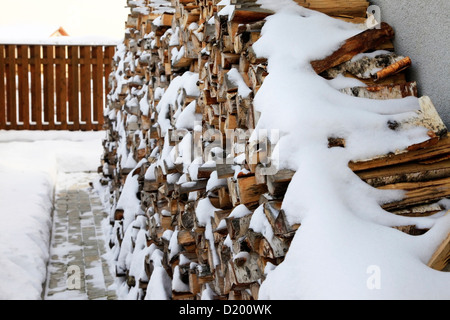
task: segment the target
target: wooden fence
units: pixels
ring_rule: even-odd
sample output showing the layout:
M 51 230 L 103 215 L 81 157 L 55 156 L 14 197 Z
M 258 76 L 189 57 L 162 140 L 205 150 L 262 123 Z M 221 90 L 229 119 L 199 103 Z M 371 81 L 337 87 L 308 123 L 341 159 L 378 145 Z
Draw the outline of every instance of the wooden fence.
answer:
M 109 90 L 108 77 L 111 72 L 111 64 L 115 49 L 115 46 L 57 45 L 40 45 L 0 44 L 0 129 L 15 130 L 81 130 L 86 131 L 102 129 L 105 95 Z

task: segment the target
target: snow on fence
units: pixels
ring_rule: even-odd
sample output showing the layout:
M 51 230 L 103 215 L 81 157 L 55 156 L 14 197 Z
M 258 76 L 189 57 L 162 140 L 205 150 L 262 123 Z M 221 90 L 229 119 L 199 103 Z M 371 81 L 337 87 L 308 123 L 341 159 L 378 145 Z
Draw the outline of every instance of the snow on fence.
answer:
M 1 44 L 0 49 L 0 74 L 4 75 L 0 79 L 0 129 L 19 130 L 81 130 L 86 131 L 102 129 L 105 94 L 108 90 L 108 77 L 111 72 L 111 62 L 114 54 L 115 46 L 109 45 L 40 45 L 18 44 Z

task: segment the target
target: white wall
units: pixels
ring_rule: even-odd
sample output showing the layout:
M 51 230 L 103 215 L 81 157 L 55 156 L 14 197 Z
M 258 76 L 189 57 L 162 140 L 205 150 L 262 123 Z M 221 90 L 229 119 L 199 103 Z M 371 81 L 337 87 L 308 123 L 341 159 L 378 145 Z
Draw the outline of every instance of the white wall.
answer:
M 450 128 L 450 11 L 450 0 L 370 0 L 371 4 L 378 5 L 381 10 L 382 19 L 393 27 L 396 32 L 395 43 L 396 52 L 401 55 L 410 56 L 413 62 L 413 66 L 408 73 L 408 79 L 418 81 L 419 94 L 430 96 L 446 125 Z

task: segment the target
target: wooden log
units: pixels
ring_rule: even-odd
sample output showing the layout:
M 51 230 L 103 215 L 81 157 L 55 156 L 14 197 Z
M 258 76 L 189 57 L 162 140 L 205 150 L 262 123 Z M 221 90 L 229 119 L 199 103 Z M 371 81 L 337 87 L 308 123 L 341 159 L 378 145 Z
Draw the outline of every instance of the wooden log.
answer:
M 266 217 L 272 228 L 275 235 L 279 237 L 289 239 L 287 238 L 292 238 L 296 231 L 301 225 L 297 225 L 291 226 L 287 221 L 286 216 L 284 210 L 281 209 L 282 202 L 277 200 L 272 200 L 274 201 L 269 201 L 263 204 L 264 212 Z
M 447 236 L 444 240 L 434 253 L 429 262 L 428 261 L 428 266 L 436 270 L 442 271 L 448 264 L 450 260 L 450 234 L 449 232 Z
M 184 230 L 186 229 L 182 230 L 179 230 L 177 234 L 177 243 L 184 247 L 189 247 L 196 244 L 196 240 L 193 234 L 190 230 Z
M 122 209 L 116 209 L 114 215 L 114 220 L 119 221 L 123 219 L 124 215 L 124 210 Z
M 237 186 L 239 201 L 242 204 L 246 204 L 257 203 L 261 194 L 267 192 L 267 185 L 260 185 L 256 184 L 256 178 L 254 174 L 249 176 L 237 177 Z
M 428 181 L 443 178 L 450 176 L 450 160 L 445 160 L 434 163 L 424 164 L 415 162 L 395 165 L 376 169 L 357 172 L 358 176 L 367 183 L 375 187 L 379 187 L 385 185 L 399 183 Z
M 159 24 L 158 26 L 168 27 L 172 27 L 173 17 L 174 19 L 174 14 L 168 13 L 163 13 L 160 17 Z
M 424 127 L 428 129 L 430 138 L 440 137 L 445 135 L 447 132 L 447 128 L 434 106 L 431 100 L 428 96 L 424 96 L 419 99 L 420 109 L 415 113 L 418 115 L 402 122 L 398 129 L 407 129 L 415 127 Z M 410 146 L 407 150 L 414 150 L 416 146 Z
M 354 172 L 398 164 L 415 161 L 427 163 L 433 160 L 438 161 L 449 158 L 450 156 L 450 137 L 447 133 L 434 144 L 426 148 L 408 151 L 399 152 L 372 158 L 372 159 L 353 161 L 349 162 L 349 166 Z
M 295 172 L 291 170 L 281 170 L 276 173 L 277 174 L 271 175 L 267 175 L 266 180 L 269 194 L 275 197 L 279 197 L 285 194 L 286 191 L 293 176 L 294 176 Z
M 190 270 L 189 275 L 189 289 L 192 294 L 197 294 L 201 292 L 201 286 L 199 282 L 197 272 L 196 274 L 195 270 Z
M 411 235 L 415 236 L 424 234 L 429 230 L 427 229 L 418 229 L 416 225 L 408 225 L 404 226 L 394 226 L 393 228 L 400 231 L 405 233 Z
M 198 168 L 197 178 L 200 179 L 209 179 L 212 172 L 216 171 L 216 167 L 208 167 L 210 166 L 204 167 L 203 166 Z
M 243 217 L 227 217 L 223 219 L 225 219 L 228 232 L 229 235 L 232 240 L 235 240 L 243 236 L 247 233 L 252 215 L 250 214 Z
M 232 208 L 232 205 L 230 197 L 228 190 L 228 186 L 219 188 L 218 193 L 219 203 L 219 207 L 222 209 L 227 209 Z
M 263 237 L 262 233 L 256 232 L 253 229 L 249 228 L 246 234 L 245 240 L 246 244 L 251 250 L 252 251 L 257 252 L 259 249 L 260 242 Z
M 228 217 L 232 210 L 230 209 L 226 209 L 228 210 L 218 210 L 214 212 L 213 220 L 214 224 L 214 225 L 218 226 L 221 222 L 224 219 Z
M 161 234 L 162 236 L 162 232 L 166 231 L 167 230 L 172 230 L 174 229 L 173 224 L 173 220 L 171 214 L 170 216 L 170 211 L 169 211 L 159 214 L 160 218 Z M 161 236 L 158 236 L 158 238 L 161 238 Z
M 342 63 L 337 66 L 324 71 L 321 75 L 328 79 L 335 79 L 337 76 L 342 75 L 349 77 L 354 77 L 366 83 L 372 82 L 376 83 L 376 76 L 380 69 L 383 70 L 403 60 L 405 58 L 394 53 L 385 53 L 384 51 L 374 56 L 374 54 L 368 55 L 362 54 L 358 59 L 354 58 L 344 63 Z M 384 77 L 379 79 L 379 84 L 384 79 L 391 80 L 396 73 L 387 73 Z
M 409 182 L 392 184 L 379 187 L 379 189 L 386 190 L 405 190 L 406 192 L 404 197 L 402 200 L 384 204 L 381 206 L 386 210 L 394 210 L 420 204 L 425 204 L 441 200 L 450 196 L 450 178 L 446 177 L 446 178 L 429 181 L 419 182 Z
M 405 58 L 381 70 L 376 73 L 373 80 L 377 81 L 381 80 L 393 75 L 401 72 L 405 70 L 411 66 L 412 62 L 410 57 L 405 57 Z
M 239 62 L 240 56 L 239 54 L 231 53 L 222 53 L 221 56 L 221 67 L 228 70 L 232 68 L 232 65 L 240 63 Z
M 331 55 L 325 59 L 312 61 L 311 64 L 314 70 L 319 74 L 333 67 L 350 60 L 356 55 L 363 52 L 376 49 L 382 44 L 390 40 L 394 37 L 394 31 L 391 26 L 383 22 L 381 25 L 380 29 L 370 29 L 350 38 L 336 51 Z
M 261 141 L 257 140 L 250 141 L 246 146 L 245 152 L 247 165 L 248 165 L 251 172 L 254 173 L 258 164 L 262 163 L 267 164 L 269 161 L 268 157 L 271 155 L 269 153 L 270 149 L 270 145 L 267 139 Z
M 200 180 L 188 182 L 183 183 L 179 184 L 178 183 L 174 185 L 174 191 L 179 195 L 189 193 L 195 191 L 205 190 L 208 181 L 209 180 L 205 179 L 204 180 Z
M 235 171 L 232 165 L 224 164 L 217 164 L 216 167 L 218 179 L 233 177 L 235 173 Z
M 423 205 L 412 206 L 405 208 L 397 210 L 391 210 L 390 212 L 397 215 L 413 217 L 417 217 L 430 216 L 442 211 L 444 209 L 437 201 L 436 203 L 432 203 Z
M 232 259 L 229 263 L 229 274 L 231 285 L 231 290 L 238 289 L 246 289 L 253 283 L 257 282 L 261 277 L 261 271 L 259 268 L 257 263 L 258 257 L 255 253 L 246 253 L 245 256 L 245 261 L 241 261 L 237 264 Z
M 331 16 L 339 16 L 362 17 L 366 17 L 366 12 L 370 2 L 363 0 L 294 0 L 298 5 L 327 14 Z
M 200 285 L 208 283 L 212 281 L 213 281 L 214 277 L 208 264 L 200 264 L 196 269 L 195 267 L 195 271 L 197 275 L 197 279 Z
M 260 242 L 259 252 L 258 250 L 259 255 L 266 258 L 271 259 L 284 258 L 289 249 L 290 243 L 291 242 L 283 240 L 277 236 L 274 236 L 269 240 L 263 237 Z
M 172 299 L 175 300 L 194 300 L 196 295 L 191 292 L 180 292 L 172 291 Z
M 273 11 L 261 8 L 254 7 L 252 8 L 235 8 L 229 20 L 234 22 L 237 23 L 245 24 L 252 23 L 263 20 L 274 13 Z
M 417 82 L 406 82 L 408 83 L 396 84 L 384 85 L 364 87 L 359 87 L 347 88 L 340 90 L 341 92 L 352 96 L 364 98 L 383 100 L 404 98 L 410 96 L 418 97 L 417 86 Z

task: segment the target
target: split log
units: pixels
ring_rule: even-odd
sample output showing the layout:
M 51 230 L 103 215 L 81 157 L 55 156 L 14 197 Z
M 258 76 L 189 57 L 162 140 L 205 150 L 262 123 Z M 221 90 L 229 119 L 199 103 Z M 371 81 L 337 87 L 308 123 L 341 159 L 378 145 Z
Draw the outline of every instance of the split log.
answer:
M 400 124 L 399 129 L 406 129 L 416 127 L 424 127 L 429 130 L 429 134 L 431 138 L 440 137 L 447 133 L 447 127 L 446 127 L 434 106 L 430 98 L 426 96 L 424 96 L 419 99 L 420 106 L 420 110 L 416 112 L 417 116 L 405 121 Z M 409 149 L 410 151 L 415 146 L 411 146 Z
M 392 210 L 391 213 L 403 216 L 417 217 L 430 216 L 440 212 L 445 209 L 438 203 L 433 203 L 429 204 L 414 206 L 409 207 L 398 210 Z
M 258 252 L 260 256 L 273 260 L 279 258 L 284 258 L 287 253 L 289 249 L 290 242 L 281 239 L 276 236 L 274 236 L 269 240 L 265 238 L 261 239 L 260 243 L 260 247 Z
M 228 234 L 232 240 L 234 240 L 240 238 L 246 234 L 247 233 L 252 215 L 245 215 L 247 216 L 237 218 L 235 217 L 229 217 L 225 218 Z
M 371 29 L 363 32 L 349 39 L 336 51 L 328 57 L 322 60 L 316 60 L 311 62 L 313 69 L 319 74 L 333 67 L 350 60 L 356 55 L 363 52 L 376 49 L 381 45 L 392 39 L 394 36 L 394 31 L 391 26 L 383 22 L 381 25 L 380 29 Z
M 298 4 L 307 8 L 321 12 L 327 14 L 331 16 L 339 16 L 362 17 L 366 17 L 366 12 L 370 2 L 363 0 L 293 0 Z
M 405 58 L 394 53 L 385 53 L 385 51 L 380 51 L 379 54 L 374 56 L 374 53 L 368 54 L 362 54 L 357 60 L 356 56 L 347 62 L 342 63 L 337 66 L 324 71 L 321 75 L 328 79 L 334 79 L 339 75 L 350 76 L 350 75 L 367 82 L 372 81 L 377 81 L 376 76 L 380 69 L 384 70 L 404 60 Z M 377 80 L 379 81 L 387 77 L 396 74 L 393 72 L 388 74 L 385 70 L 383 77 Z
M 273 201 L 269 201 L 263 204 L 264 212 L 266 217 L 272 228 L 275 235 L 281 238 L 287 239 L 291 239 L 300 226 L 301 225 L 290 225 L 287 220 L 284 210 L 281 209 L 282 203 L 283 202 L 275 200 Z
M 428 266 L 436 270 L 442 271 L 448 264 L 450 260 L 450 232 L 442 243 L 437 249 L 433 255 L 428 263 Z
M 155 180 L 144 180 L 143 191 L 148 192 L 156 192 L 158 189 L 160 185 L 160 183 Z
M 198 278 L 197 274 L 194 269 L 193 271 L 192 268 L 189 273 L 189 289 L 191 293 L 195 295 L 201 292 L 201 286 L 198 280 Z
M 229 19 L 235 23 L 246 24 L 252 23 L 263 20 L 267 17 L 273 14 L 274 14 L 274 12 L 270 10 L 254 7 L 252 8 L 235 8 L 235 9 Z
M 184 229 L 183 230 L 179 230 L 177 234 L 177 243 L 184 247 L 189 247 L 195 245 L 196 241 L 194 236 L 191 231 Z
M 384 79 L 390 76 L 401 72 L 405 70 L 410 67 L 412 63 L 410 58 L 409 57 L 405 57 L 405 58 L 381 70 L 376 73 L 373 80 L 378 81 Z
M 398 150 L 394 153 L 377 157 L 370 159 L 351 162 L 350 167 L 355 171 L 413 161 L 432 159 L 437 156 L 442 159 L 448 157 L 448 144 L 449 140 L 447 128 L 440 117 L 429 97 L 425 96 L 419 99 L 421 109 L 417 111 L 415 116 L 401 123 L 391 123 L 390 126 L 393 130 L 399 130 L 411 128 L 419 126 L 427 128 L 430 139 L 418 144 L 410 146 L 403 150 Z
M 428 163 L 450 158 L 450 137 L 447 133 L 434 144 L 422 149 L 414 150 L 407 152 L 406 151 L 379 156 L 372 159 L 353 161 L 349 162 L 349 166 L 354 172 L 370 169 L 404 163 L 415 161 L 424 163 Z
M 343 93 L 353 96 L 363 98 L 376 99 L 380 100 L 397 99 L 404 98 L 409 96 L 413 96 L 417 97 L 418 94 L 417 89 L 417 82 L 408 82 L 408 83 L 385 85 L 374 86 L 364 87 L 358 87 L 348 88 L 340 90 Z
M 291 170 L 281 170 L 276 173 L 277 174 L 271 175 L 267 175 L 266 182 L 267 180 L 267 186 L 269 194 L 270 194 L 275 197 L 280 197 L 284 195 L 295 172 Z
M 175 184 L 174 187 L 174 192 L 176 192 L 178 196 L 179 195 L 188 193 L 196 191 L 206 190 L 206 187 L 208 180 L 207 179 L 201 180 L 186 182 L 179 184 Z
M 257 262 L 258 258 L 257 254 L 253 253 L 246 253 L 245 258 L 241 259 L 238 263 L 232 260 L 229 263 L 229 278 L 231 285 L 231 290 L 238 289 L 246 289 L 252 284 L 258 281 L 261 277 L 261 271 L 258 266 Z
M 411 182 L 417 182 L 433 180 L 443 178 L 450 176 L 450 160 L 446 160 L 430 164 L 423 164 L 415 162 L 396 165 L 380 168 L 373 170 L 361 171 L 357 172 L 358 176 L 367 183 L 375 187 L 378 187 L 391 184 Z
M 430 181 L 418 182 L 408 183 L 410 182 L 393 184 L 380 187 L 378 189 L 389 190 L 405 190 L 406 194 L 402 200 L 384 204 L 382 207 L 386 210 L 394 210 L 411 206 L 421 204 L 425 204 L 437 201 L 445 198 L 450 197 L 450 178 L 439 179 Z
M 237 186 L 239 201 L 240 204 L 248 204 L 257 203 L 261 194 L 267 192 L 267 185 L 260 185 L 256 184 L 256 179 L 254 175 L 239 177 L 237 179 Z

